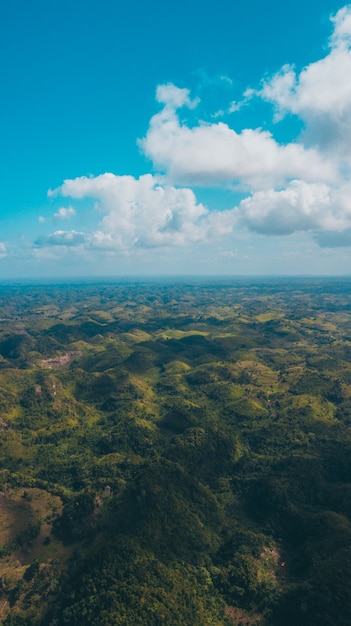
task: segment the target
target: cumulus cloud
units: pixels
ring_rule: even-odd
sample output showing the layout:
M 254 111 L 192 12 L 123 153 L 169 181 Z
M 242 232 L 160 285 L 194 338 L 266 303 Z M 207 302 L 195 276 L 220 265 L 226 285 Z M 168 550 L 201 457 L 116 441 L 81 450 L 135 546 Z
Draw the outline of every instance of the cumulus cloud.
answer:
M 171 83 L 158 86 L 155 98 L 162 108 L 151 120 L 145 137 L 137 141 L 142 151 L 152 162 L 158 175 L 147 174 L 138 178 L 107 173 L 94 177 L 81 177 L 64 181 L 63 185 L 49 192 L 50 197 L 94 200 L 99 205 L 99 222 L 91 233 L 63 230 L 58 230 L 38 239 L 35 244 L 38 250 L 62 247 L 80 250 L 100 250 L 123 253 L 142 248 L 181 246 L 218 239 L 244 230 L 265 235 L 288 235 L 307 231 L 321 247 L 350 246 L 351 240 L 351 6 L 345 6 L 331 18 L 333 29 L 326 56 L 297 72 L 294 66 L 284 65 L 279 72 L 263 81 L 258 89 L 248 89 L 241 100 L 232 102 L 229 111 L 233 113 L 253 103 L 254 96 L 272 104 L 276 121 L 288 114 L 298 116 L 304 124 L 304 131 L 297 139 L 285 144 L 279 143 L 270 132 L 257 128 L 247 128 L 239 131 L 225 123 L 212 120 L 228 112 L 228 108 L 216 112 L 209 123 L 198 120 L 191 124 L 184 121 L 186 110 L 194 110 L 190 117 L 194 118 L 199 102 L 188 89 L 178 87 Z M 249 194 L 239 204 L 224 211 L 209 210 L 197 200 L 191 185 L 241 190 Z M 61 208 L 49 219 L 66 220 L 76 215 L 74 207 Z
M 261 88 L 254 93 L 275 106 L 277 118 L 282 117 L 288 112 L 297 115 L 305 122 L 306 130 L 303 139 L 311 145 L 319 146 L 326 152 L 334 154 L 347 161 L 351 165 L 350 143 L 351 135 L 351 4 L 339 10 L 331 19 L 334 26 L 333 32 L 329 42 L 329 53 L 323 58 L 310 64 L 298 74 L 293 66 L 286 65 L 273 77 L 264 81 Z
M 44 216 L 39 216 L 38 221 L 41 223 L 54 220 L 54 221 L 61 220 L 65 220 L 69 219 L 75 215 L 76 213 L 75 209 L 71 206 L 67 207 L 69 208 L 61 207 L 59 208 L 56 213 L 54 213 L 52 217 L 45 218 Z
M 195 108 L 198 103 L 198 99 L 190 99 L 190 90 L 185 88 L 179 88 L 171 83 L 167 84 L 159 85 L 156 91 L 156 98 L 157 102 L 164 104 L 166 107 L 178 109 L 184 106 L 191 108 Z
M 334 188 L 322 183 L 307 183 L 300 180 L 290 181 L 285 189 L 277 191 L 273 190 L 255 192 L 252 196 L 241 201 L 239 208 L 240 216 L 240 223 L 246 226 L 251 230 L 263 234 L 282 235 L 300 231 L 316 232 L 320 231 L 333 232 L 341 232 L 351 227 L 351 183 L 340 188 Z
M 177 183 L 215 186 L 234 185 L 251 192 L 236 208 L 223 212 L 212 212 L 208 220 L 219 233 L 231 232 L 235 226 L 266 235 L 279 235 L 305 231 L 310 233 L 321 246 L 335 246 L 350 245 L 351 211 L 351 24 L 351 4 L 339 10 L 331 19 L 333 29 L 327 54 L 298 73 L 292 65 L 284 65 L 278 73 L 263 82 L 258 90 L 248 89 L 244 94 L 242 102 L 249 103 L 254 95 L 274 105 L 276 122 L 287 114 L 294 114 L 304 122 L 304 131 L 298 139 L 285 145 L 277 142 L 271 133 L 259 129 L 247 128 L 239 132 L 224 123 L 198 123 L 192 126 L 180 121 L 177 100 L 173 98 L 171 106 L 168 101 L 161 111 L 152 118 L 145 138 L 140 141 L 140 146 L 158 170 L 164 173 L 167 179 Z M 184 92 L 178 106 L 188 106 L 190 95 Z M 233 111 L 240 109 L 234 102 Z
M 53 215 L 54 218 L 62 220 L 68 219 L 74 216 L 76 212 L 75 212 L 74 208 L 70 206 L 70 207 L 67 208 L 63 207 L 59 208 L 57 212 Z
M 60 188 L 49 192 L 50 196 L 61 196 L 75 199 L 90 198 L 98 201 L 102 217 L 98 228 L 85 243 L 95 247 L 114 247 L 121 250 L 133 247 L 181 246 L 194 242 L 207 240 L 211 236 L 210 227 L 212 218 L 207 210 L 202 204 L 197 202 L 194 192 L 187 188 L 179 188 L 169 185 L 163 185 L 153 176 L 148 174 L 137 179 L 131 176 L 118 176 L 111 173 L 106 173 L 96 177 L 81 177 L 71 180 L 66 180 Z M 63 231 L 58 231 L 40 240 L 40 245 L 66 245 L 67 233 Z M 82 238 L 82 233 L 70 232 L 75 234 L 71 241 L 75 241 L 78 235 Z M 219 227 L 213 229 L 213 233 L 219 232 Z
M 4 242 L 0 242 L 0 258 L 5 258 L 3 257 L 7 256 L 7 248 L 5 243 Z
M 351 45 L 351 5 L 346 5 L 339 10 L 335 15 L 331 17 L 331 21 L 335 24 L 334 30 L 330 39 L 331 46 L 334 47 L 340 48 L 344 47 L 349 49 Z
M 339 179 L 332 182 L 324 177 L 322 173 L 313 182 L 303 173 L 285 187 L 259 190 L 241 202 L 239 209 L 241 223 L 251 230 L 264 234 L 288 234 L 299 231 L 309 231 L 320 246 L 325 247 L 351 246 L 351 185 L 350 181 L 351 161 L 351 4 L 339 10 L 332 18 L 333 31 L 329 41 L 329 50 L 325 57 L 307 66 L 299 74 L 291 65 L 284 65 L 278 73 L 264 81 L 259 91 L 248 90 L 244 96 L 248 98 L 256 95 L 273 104 L 277 121 L 287 114 L 297 115 L 306 125 L 299 141 L 313 148 L 329 162 L 333 162 L 335 170 L 339 171 Z
M 343 234 L 351 229 L 351 183 L 338 187 L 319 182 L 311 183 L 300 180 L 292 180 L 281 190 L 270 189 L 256 191 L 232 208 L 224 211 L 209 210 L 196 200 L 194 193 L 191 189 L 162 185 L 150 174 L 136 179 L 130 176 L 119 176 L 107 173 L 96 177 L 82 177 L 65 181 L 62 186 L 50 193 L 55 196 L 59 195 L 78 199 L 91 198 L 99 201 L 101 219 L 97 229 L 90 234 L 74 231 L 58 230 L 37 240 L 36 247 L 62 246 L 109 251 L 126 251 L 137 248 L 183 246 L 194 243 L 217 240 L 243 229 L 264 235 L 287 235 L 297 232 L 309 232 L 321 246 L 336 246 L 349 245 L 350 237 Z
M 244 187 L 257 189 L 283 184 L 286 180 L 303 177 L 309 181 L 324 180 L 329 182 L 337 179 L 337 172 L 332 162 L 326 159 L 313 149 L 305 149 L 303 145 L 294 143 L 279 145 L 269 132 L 258 129 L 246 129 L 239 133 L 222 122 L 209 124 L 201 123 L 191 128 L 181 123 L 177 113 L 178 101 L 183 106 L 187 105 L 189 97 L 187 90 L 181 90 L 180 96 L 168 100 L 162 111 L 152 118 L 146 137 L 138 142 L 141 148 L 159 170 L 166 173 L 168 179 L 179 184 L 213 185 L 234 184 Z M 167 92 L 173 93 L 173 89 L 167 84 Z

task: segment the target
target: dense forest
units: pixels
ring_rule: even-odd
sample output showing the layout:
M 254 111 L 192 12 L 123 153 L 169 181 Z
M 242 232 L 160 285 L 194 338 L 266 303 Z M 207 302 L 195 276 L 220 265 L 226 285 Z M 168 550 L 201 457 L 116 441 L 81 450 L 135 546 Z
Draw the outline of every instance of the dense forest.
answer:
M 0 284 L 0 622 L 6 626 L 162 626 L 349 626 L 351 618 L 351 279 L 173 280 L 55 284 Z

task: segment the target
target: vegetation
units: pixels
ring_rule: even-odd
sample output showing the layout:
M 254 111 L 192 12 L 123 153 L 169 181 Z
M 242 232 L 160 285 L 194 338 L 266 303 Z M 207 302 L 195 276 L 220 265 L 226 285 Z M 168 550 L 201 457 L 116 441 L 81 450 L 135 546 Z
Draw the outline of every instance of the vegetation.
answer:
M 57 285 L 0 285 L 0 622 L 6 626 L 109 625 L 270 626 L 347 626 L 351 616 L 351 280 L 256 280 L 160 281 Z

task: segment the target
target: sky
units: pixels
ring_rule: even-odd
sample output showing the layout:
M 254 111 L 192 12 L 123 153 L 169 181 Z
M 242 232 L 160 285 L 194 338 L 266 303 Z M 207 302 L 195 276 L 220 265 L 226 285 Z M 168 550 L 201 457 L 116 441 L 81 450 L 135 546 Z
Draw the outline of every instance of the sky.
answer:
M 0 279 L 167 275 L 349 275 L 351 271 L 351 5 L 331 0 L 296 0 L 289 4 L 276 0 L 128 0 L 4 0 L 0 5 Z

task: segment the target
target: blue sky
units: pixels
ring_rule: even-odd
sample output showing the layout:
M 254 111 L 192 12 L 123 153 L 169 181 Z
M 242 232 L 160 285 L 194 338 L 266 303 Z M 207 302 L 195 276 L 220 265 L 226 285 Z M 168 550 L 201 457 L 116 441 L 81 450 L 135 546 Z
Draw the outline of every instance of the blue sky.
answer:
M 273 0 L 226 0 L 130 1 L 124 4 L 115 0 L 15 0 L 0 3 L 1 82 L 0 151 L 1 193 L 0 208 L 0 278 L 185 274 L 255 275 L 262 274 L 350 274 L 351 263 L 351 5 L 330 0 L 299 0 L 286 4 Z

